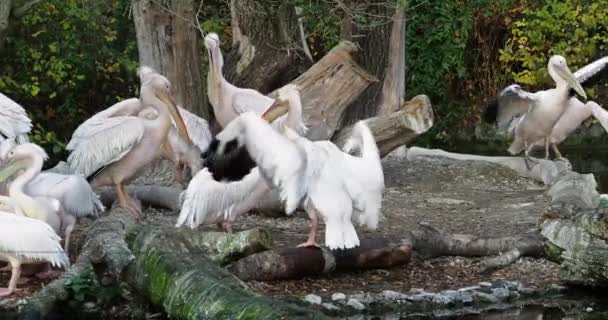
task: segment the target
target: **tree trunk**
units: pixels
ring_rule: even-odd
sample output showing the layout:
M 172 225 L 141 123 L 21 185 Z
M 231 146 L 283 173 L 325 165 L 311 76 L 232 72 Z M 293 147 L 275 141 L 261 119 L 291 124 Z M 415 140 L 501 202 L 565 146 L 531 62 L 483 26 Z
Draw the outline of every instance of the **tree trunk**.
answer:
M 291 83 L 297 85 L 300 90 L 303 109 L 304 121 L 310 129 L 306 136 L 312 140 L 323 140 L 330 139 L 338 128 L 341 117 L 348 105 L 371 84 L 377 81 L 352 60 L 352 54 L 358 50 L 352 42 L 344 41 L 335 47 L 320 60 Z M 277 94 L 275 90 L 269 96 L 276 98 Z
M 292 80 L 302 73 L 311 63 L 305 58 L 298 21 L 293 3 L 286 1 L 250 0 L 230 0 L 233 36 L 233 48 L 227 52 L 226 59 L 227 63 L 224 69 L 225 77 L 232 83 L 239 87 L 252 88 L 263 93 L 267 93 Z
M 245 284 L 204 255 L 189 250 L 188 244 L 179 238 L 151 226 L 145 226 L 128 239 L 129 245 L 136 257 L 135 262 L 128 268 L 126 278 L 129 283 L 153 303 L 163 308 L 169 318 L 174 319 L 312 319 L 325 319 L 325 315 L 310 309 L 302 308 L 265 297 L 254 295 L 246 290 Z
M 350 125 L 359 120 L 375 116 L 378 110 L 378 106 L 381 99 L 383 84 L 385 79 L 388 60 L 389 44 L 391 37 L 391 27 L 390 18 L 394 13 L 386 1 L 379 0 L 367 1 L 356 0 L 345 3 L 343 9 L 344 15 L 341 33 L 343 37 L 355 43 L 360 49 L 353 59 L 380 81 L 369 86 L 349 107 L 343 118 L 342 125 Z M 361 21 L 360 17 L 364 17 L 365 22 Z M 398 104 L 392 107 L 397 108 Z
M 382 89 L 378 107 L 377 115 L 387 115 L 395 111 L 403 104 L 405 97 L 406 61 L 406 7 L 398 5 L 392 19 L 392 26 L 388 51 L 387 56 L 388 61 L 384 72 L 385 76 L 382 86 Z
M 434 121 L 433 110 L 429 98 L 424 95 L 419 95 L 408 101 L 403 104 L 399 111 L 386 115 L 374 117 L 364 120 L 370 128 L 374 136 L 382 158 L 398 147 L 408 144 L 432 127 Z M 342 146 L 350 136 L 352 129 L 351 125 L 340 130 L 332 140 L 339 146 Z
M 268 281 L 286 279 L 296 279 L 311 276 L 317 276 L 323 274 L 345 272 L 378 268 L 383 269 L 405 264 L 409 262 L 412 254 L 411 245 L 392 244 L 383 239 L 362 239 L 359 247 L 347 250 L 338 250 L 330 251 L 326 249 L 312 248 L 288 248 L 276 251 L 266 251 L 246 257 L 229 266 L 229 270 L 239 278 L 246 281 L 254 280 L 261 281 Z
M 200 57 L 199 36 L 194 24 L 193 0 L 170 0 L 166 8 L 160 1 L 146 0 L 132 0 L 132 7 L 138 46 L 140 64 L 150 66 L 165 76 L 171 81 L 176 98 L 178 104 L 210 121 L 211 114 L 208 108 L 207 99 Z
M 9 21 L 11 10 L 12 0 L 4 0 L 0 2 L 0 54 L 1 56 L 5 49 L 5 42 L 9 27 Z

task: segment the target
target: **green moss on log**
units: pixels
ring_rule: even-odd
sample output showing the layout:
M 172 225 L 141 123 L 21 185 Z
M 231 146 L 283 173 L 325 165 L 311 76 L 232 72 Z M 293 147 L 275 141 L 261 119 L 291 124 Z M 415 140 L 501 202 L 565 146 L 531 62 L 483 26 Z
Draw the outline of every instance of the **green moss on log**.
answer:
M 244 284 L 204 254 L 194 254 L 190 252 L 188 244 L 180 237 L 152 226 L 144 226 L 130 234 L 127 241 L 137 260 L 127 269 L 127 281 L 155 304 L 161 306 L 171 319 L 313 319 L 325 319 L 324 315 L 315 311 L 276 301 L 268 298 L 257 296 L 247 291 Z

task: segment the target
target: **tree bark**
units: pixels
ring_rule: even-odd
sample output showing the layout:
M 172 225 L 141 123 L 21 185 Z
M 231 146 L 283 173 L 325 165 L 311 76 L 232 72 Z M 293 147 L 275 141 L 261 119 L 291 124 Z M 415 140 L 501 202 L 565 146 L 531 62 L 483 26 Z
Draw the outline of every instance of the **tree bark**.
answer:
M 138 46 L 140 64 L 150 66 L 165 76 L 171 81 L 176 98 L 176 102 L 187 109 L 204 118 L 210 120 L 211 113 L 209 111 L 200 57 L 200 47 L 199 36 L 194 26 L 194 15 L 193 0 L 171 0 L 166 8 L 160 1 L 146 0 L 132 0 L 132 7 Z
M 410 245 L 392 244 L 383 239 L 362 239 L 359 247 L 347 250 L 337 250 L 331 251 L 326 249 L 312 248 L 288 248 L 276 251 L 266 251 L 249 256 L 236 262 L 229 266 L 229 270 L 239 278 L 245 281 L 255 280 L 260 281 L 268 281 L 286 279 L 296 279 L 311 276 L 317 276 L 323 274 L 336 273 L 379 268 L 384 269 L 409 263 L 412 252 Z
M 379 0 L 367 1 L 356 0 L 344 3 L 343 9 L 344 14 L 341 35 L 356 44 L 360 49 L 353 59 L 372 75 L 380 81 L 370 85 L 349 107 L 342 120 L 344 126 L 352 124 L 359 120 L 368 118 L 377 115 L 378 108 L 382 93 L 383 84 L 386 76 L 391 28 L 390 18 L 394 13 L 386 1 Z M 359 16 L 363 16 L 366 21 L 360 21 Z M 392 108 L 396 108 L 400 104 L 395 104 Z
M 330 139 L 338 128 L 340 120 L 345 110 L 352 101 L 371 84 L 378 81 L 353 61 L 352 54 L 358 50 L 352 42 L 344 41 L 335 47 L 320 60 L 304 73 L 295 79 L 292 83 L 297 85 L 300 90 L 303 109 L 304 122 L 310 127 L 306 137 L 312 140 L 323 140 Z M 269 96 L 276 98 L 277 94 L 275 90 Z
M 9 27 L 9 21 L 11 10 L 12 4 L 12 0 L 4 0 L 0 2 L 0 54 L 4 53 L 5 47 L 5 42 Z
M 230 6 L 233 35 L 232 49 L 228 51 L 225 60 L 228 62 L 224 68 L 225 77 L 232 83 L 239 87 L 253 88 L 263 93 L 267 93 L 292 80 L 302 73 L 310 65 L 310 61 L 306 60 L 302 45 L 299 26 L 294 5 L 288 1 L 246 0 L 230 0 Z
M 429 98 L 424 95 L 419 95 L 408 101 L 403 104 L 399 111 L 386 115 L 374 117 L 364 120 L 368 125 L 373 133 L 382 158 L 398 147 L 408 144 L 432 127 L 434 120 L 432 107 Z M 342 146 L 351 134 L 352 126 L 348 126 L 340 130 L 335 136 L 333 140 L 338 146 Z
M 406 5 L 397 5 L 395 14 L 393 14 L 391 31 L 387 56 L 387 64 L 384 72 L 385 76 L 383 81 L 381 94 L 378 107 L 377 115 L 387 115 L 395 111 L 403 104 L 405 97 L 406 61 Z

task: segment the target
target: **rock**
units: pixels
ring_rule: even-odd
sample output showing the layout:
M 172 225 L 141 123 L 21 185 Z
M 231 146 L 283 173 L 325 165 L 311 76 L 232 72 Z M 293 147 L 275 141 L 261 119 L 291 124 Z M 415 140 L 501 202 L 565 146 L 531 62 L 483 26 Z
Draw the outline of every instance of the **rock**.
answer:
M 84 309 L 89 310 L 95 309 L 96 308 L 96 304 L 93 302 L 87 302 L 83 304 Z
M 385 290 L 379 295 L 383 298 L 381 299 L 390 300 L 400 300 L 405 298 L 404 295 L 398 292 L 389 290 Z
M 352 298 L 348 300 L 347 305 L 352 307 L 355 309 L 360 311 L 365 309 L 366 308 L 362 303 L 355 299 L 352 299 Z
M 492 287 L 492 283 L 488 282 L 480 282 L 477 284 L 481 287 Z
M 407 300 L 414 302 L 430 302 L 434 300 L 435 294 L 423 292 L 421 293 L 416 294 L 406 297 Z
M 541 290 L 535 288 L 519 287 L 518 289 L 518 293 L 521 293 L 519 294 L 529 296 L 536 295 L 537 295 L 541 293 Z
M 452 296 L 441 293 L 434 295 L 432 302 L 436 304 L 445 305 L 451 304 L 454 302 L 454 298 Z
M 474 291 L 473 294 L 474 297 L 481 302 L 490 303 L 497 303 L 498 301 L 498 299 L 494 296 L 490 294 L 485 293 L 476 291 Z
M 411 288 L 410 291 L 411 293 L 416 294 L 425 293 L 425 290 L 421 288 Z
M 363 300 L 365 298 L 366 294 L 364 293 L 360 293 L 358 294 L 354 294 L 350 295 L 350 298 L 357 300 Z
M 322 306 L 328 310 L 336 311 L 341 309 L 339 308 L 333 304 L 329 303 L 322 303 Z
M 332 301 L 342 301 L 346 299 L 346 295 L 342 293 L 333 293 L 331 297 Z
M 463 200 L 454 199 L 446 198 L 429 198 L 428 197 L 427 202 L 434 204 L 456 205 L 467 204 L 471 204 L 470 202 Z
M 470 287 L 466 287 L 458 289 L 458 291 L 464 292 L 469 291 L 477 290 L 481 287 L 479 286 L 468 286 Z
M 587 307 L 586 310 L 586 312 L 592 312 L 593 310 L 593 308 L 589 307 Z
M 493 288 L 492 291 L 493 296 L 494 296 L 499 300 L 505 300 L 509 298 L 510 294 L 509 290 L 505 288 Z
M 510 281 L 500 280 L 498 280 L 493 282 L 491 287 L 494 288 L 503 288 L 513 291 L 517 290 L 519 283 Z
M 318 305 L 322 303 L 322 298 L 319 296 L 314 294 L 310 294 L 306 296 L 305 296 L 304 300 L 310 303 L 311 304 Z

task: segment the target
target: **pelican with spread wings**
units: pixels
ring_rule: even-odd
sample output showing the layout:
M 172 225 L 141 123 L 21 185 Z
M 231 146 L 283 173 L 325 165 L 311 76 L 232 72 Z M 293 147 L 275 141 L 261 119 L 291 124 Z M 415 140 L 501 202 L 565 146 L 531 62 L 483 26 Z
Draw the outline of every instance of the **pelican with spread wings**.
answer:
M 83 175 L 91 181 L 91 185 L 95 188 L 103 186 L 114 186 L 117 193 L 119 205 L 129 210 L 133 215 L 138 216 L 142 212 L 140 204 L 133 200 L 125 190 L 125 184 L 134 179 L 145 166 L 161 156 L 163 144 L 167 143 L 169 132 L 172 126 L 172 117 L 179 134 L 189 145 L 191 142 L 186 125 L 174 101 L 171 84 L 168 79 L 150 68 L 145 67 L 140 69 L 140 77 L 145 80 L 141 83 L 139 105 L 132 100 L 119 106 L 115 105 L 88 120 L 75 131 L 68 147 L 71 152 L 67 162 L 75 172 Z M 136 116 L 140 105 L 153 108 L 158 116 L 152 120 Z
M 549 74 L 556 84 L 555 88 L 531 93 L 524 90 L 517 84 L 511 85 L 504 89 L 488 108 L 485 117 L 486 121 L 496 122 L 499 128 L 507 130 L 516 137 L 507 151 L 514 155 L 524 151 L 526 156 L 526 164 L 530 161 L 529 152 L 531 146 L 539 140 L 544 141 L 546 159 L 549 155 L 550 137 L 554 127 L 562 117 L 568 108 L 570 99 L 569 94 L 571 88 L 585 99 L 588 97 L 580 85 L 607 66 L 608 62 L 608 56 L 600 59 L 584 67 L 572 74 L 567 65 L 565 58 L 561 56 L 551 56 L 548 65 Z

